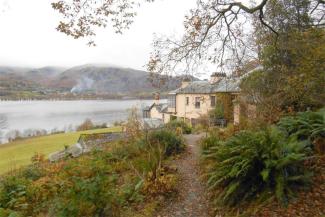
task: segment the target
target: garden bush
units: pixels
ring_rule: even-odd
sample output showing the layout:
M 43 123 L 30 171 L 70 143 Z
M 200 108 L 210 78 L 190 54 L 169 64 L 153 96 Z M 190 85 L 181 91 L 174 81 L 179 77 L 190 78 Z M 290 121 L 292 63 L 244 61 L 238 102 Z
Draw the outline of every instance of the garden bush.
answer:
M 75 159 L 66 159 L 56 163 L 49 163 L 40 155 L 35 155 L 32 160 L 32 164 L 20 170 L 15 174 L 4 175 L 0 181 L 0 217 L 23 216 L 95 216 L 123 216 L 122 213 L 132 211 L 136 213 L 139 208 L 145 205 L 149 199 L 154 199 L 158 196 L 168 194 L 175 191 L 177 175 L 166 166 L 164 160 L 172 154 L 179 153 L 183 147 L 182 138 L 173 132 L 163 130 L 150 133 L 148 142 L 142 135 L 136 140 L 128 140 L 112 143 L 101 150 L 95 150 L 91 153 L 87 154 Z
M 169 130 L 158 130 L 156 131 L 150 132 L 148 136 L 148 141 L 149 145 L 154 146 L 161 146 L 161 148 L 163 148 L 165 156 L 170 156 L 173 154 L 177 154 L 184 150 L 184 143 L 181 136 L 176 135 L 176 133 Z
M 82 124 L 77 127 L 77 131 L 82 131 L 89 130 L 93 129 L 95 125 L 93 123 L 91 120 L 92 119 L 86 119 Z
M 100 129 L 107 128 L 107 124 L 105 123 L 99 124 L 95 124 L 90 120 L 92 119 L 87 118 L 83 123 L 78 126 L 76 130 L 79 131 L 84 131 L 96 129 Z
M 312 142 L 317 138 L 321 137 L 324 138 L 325 136 L 325 109 L 323 109 L 317 112 L 312 112 L 310 111 L 297 113 L 297 114 L 298 115 L 285 117 L 280 120 L 278 124 L 278 127 L 289 136 L 295 136 L 300 140 L 309 140 Z
M 174 132 L 166 130 L 151 131 L 147 136 L 138 128 L 139 124 L 134 113 L 125 127 L 128 135 L 127 139 L 115 142 L 77 158 L 67 158 L 55 163 L 48 162 L 43 155 L 35 154 L 30 165 L 20 169 L 13 174 L 7 174 L 0 177 L 0 217 L 41 216 L 60 216 L 64 217 L 77 216 L 91 217 L 96 216 L 129 216 L 124 214 L 128 212 L 136 214 L 150 201 L 151 202 L 163 195 L 169 194 L 176 191 L 177 176 L 175 171 L 170 169 L 165 162 L 168 157 L 181 152 L 184 148 L 182 136 Z
M 309 152 L 308 143 L 304 141 L 299 141 L 293 138 L 288 138 L 280 131 L 277 128 L 274 127 L 263 130 L 257 131 L 242 131 L 225 141 L 215 142 L 214 139 L 206 140 L 210 147 L 204 153 L 204 158 L 208 160 L 212 163 L 207 174 L 209 187 L 215 192 L 215 197 L 218 202 L 229 205 L 236 205 L 244 201 L 256 198 L 262 194 L 271 196 L 276 195 L 276 198 L 283 204 L 287 204 L 288 200 L 294 191 L 296 187 L 308 183 L 310 175 L 304 167 L 304 162 Z
M 219 137 L 217 132 L 211 132 L 209 136 L 207 137 L 205 137 L 200 141 L 201 145 L 202 152 L 204 153 L 210 149 L 210 148 L 219 146 L 220 142 L 221 142 L 220 137 Z
M 54 199 L 54 206 L 52 206 L 51 212 L 55 215 L 64 217 L 75 216 L 117 216 L 121 205 L 125 199 L 123 194 L 115 186 L 117 185 L 118 177 L 114 172 L 112 165 L 106 164 L 105 161 L 109 159 L 97 153 L 96 158 L 89 159 L 86 161 L 81 159 L 77 161 L 72 162 L 63 168 L 61 172 L 61 177 L 64 181 L 61 185 L 59 192 L 60 192 L 60 196 Z
M 8 178 L 1 180 L 0 189 L 0 208 L 3 208 L 8 210 L 23 211 L 27 209 L 27 202 L 28 200 L 27 189 L 31 182 L 23 177 L 13 176 L 8 177 Z
M 170 122 L 166 124 L 166 127 L 171 130 L 174 131 L 178 128 L 181 128 L 183 133 L 186 134 L 190 134 L 192 133 L 192 129 L 191 126 L 184 121 L 177 120 L 174 120 L 170 121 Z

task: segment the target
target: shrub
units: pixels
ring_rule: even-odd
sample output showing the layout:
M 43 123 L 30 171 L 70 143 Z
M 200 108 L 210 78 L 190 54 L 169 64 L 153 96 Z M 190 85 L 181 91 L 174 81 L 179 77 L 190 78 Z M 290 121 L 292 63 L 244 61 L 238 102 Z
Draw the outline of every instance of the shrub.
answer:
M 177 177 L 164 164 L 165 157 L 178 152 L 182 150 L 183 146 L 182 138 L 173 132 L 165 131 L 150 132 L 148 141 L 142 138 L 137 140 L 128 140 L 112 143 L 103 150 L 96 150 L 86 155 L 73 159 L 68 159 L 53 164 L 45 161 L 44 156 L 37 154 L 33 157 L 31 165 L 21 169 L 17 175 L 0 177 L 0 217 L 17 216 L 110 216 L 126 216 L 122 213 L 127 210 L 132 210 L 136 213 L 143 205 L 142 203 L 157 196 L 175 191 Z
M 158 146 L 158 145 L 162 146 L 165 155 L 168 156 L 179 153 L 183 150 L 184 150 L 184 144 L 182 138 L 179 136 L 175 134 L 177 133 L 167 130 L 157 130 L 159 131 L 154 131 L 149 133 L 148 137 L 148 141 L 149 145 L 154 146 Z
M 219 136 L 218 137 L 217 133 L 214 132 L 212 133 L 207 137 L 206 137 L 201 140 L 201 148 L 203 152 L 204 154 L 204 152 L 209 150 L 210 148 L 219 146 L 220 142 L 221 142 Z
M 224 107 L 222 103 L 218 103 L 215 108 L 215 109 L 210 112 L 210 115 L 212 118 L 221 119 L 225 118 L 224 109 Z
M 134 196 L 133 192 L 130 192 L 130 187 L 135 185 L 133 178 L 129 178 L 126 182 L 122 182 L 121 175 L 115 171 L 116 160 L 113 155 L 102 151 L 95 151 L 92 155 L 69 162 L 60 173 L 61 180 L 57 198 L 56 196 L 50 210 L 54 216 L 113 216 L 111 217 L 118 216 L 123 206 L 127 205 L 127 202 L 133 200 Z
M 9 176 L 5 177 L 1 180 L 0 189 L 0 208 L 9 209 L 7 210 L 23 211 L 28 209 L 28 194 L 27 189 L 31 182 L 28 180 L 17 175 L 12 175 L 14 176 Z
M 132 141 L 139 139 L 142 135 L 142 126 L 138 109 L 135 106 L 128 111 L 129 112 L 127 121 L 125 123 L 123 126 L 123 132 L 125 132 L 129 140 Z
M 186 134 L 190 134 L 192 133 L 192 129 L 191 126 L 184 121 L 174 120 L 171 121 L 167 124 L 166 125 L 167 128 L 174 131 L 178 128 L 181 128 L 183 133 Z
M 234 205 L 247 200 L 256 198 L 260 194 L 268 192 L 275 194 L 277 199 L 284 204 L 286 204 L 294 189 L 301 184 L 305 184 L 309 179 L 309 175 L 306 171 L 303 163 L 308 153 L 307 143 L 298 141 L 294 139 L 289 139 L 275 127 L 255 132 L 249 131 L 243 131 L 223 142 L 217 143 L 217 146 L 211 146 L 204 154 L 205 159 L 212 160 L 213 164 L 207 174 L 208 178 L 208 184 L 211 189 L 215 190 L 216 199 L 223 204 Z
M 306 111 L 308 112 L 301 112 L 294 116 L 285 117 L 280 120 L 278 124 L 279 128 L 289 136 L 295 136 L 300 140 L 309 140 L 312 142 L 316 139 L 320 137 L 325 137 L 325 109 L 321 109 L 323 110 L 321 110 L 317 112 Z
M 86 119 L 82 124 L 77 127 L 77 131 L 81 131 L 90 130 L 94 128 L 94 124 L 93 123 L 90 119 Z
M 146 180 L 145 179 L 144 185 L 143 192 L 152 196 L 156 196 L 165 194 L 169 194 L 177 191 L 176 190 L 177 176 L 174 174 L 170 174 L 166 173 L 164 169 L 160 169 L 162 170 L 159 170 L 159 175 L 155 177 L 154 173 L 149 173 Z
M 45 176 L 45 171 L 43 165 L 47 164 L 46 163 L 45 156 L 42 154 L 35 153 L 33 157 L 31 159 L 32 164 L 29 165 L 25 167 L 25 169 L 21 171 L 23 177 L 29 180 L 31 180 L 33 181 Z

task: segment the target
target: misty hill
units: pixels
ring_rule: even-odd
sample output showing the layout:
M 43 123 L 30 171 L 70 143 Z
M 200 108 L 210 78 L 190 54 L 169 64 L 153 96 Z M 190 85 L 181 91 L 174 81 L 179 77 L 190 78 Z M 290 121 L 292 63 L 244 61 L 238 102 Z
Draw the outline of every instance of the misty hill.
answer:
M 23 73 L 23 74 L 29 78 L 34 77 L 48 77 L 46 78 L 58 76 L 61 73 L 67 69 L 62 67 L 56 67 L 48 66 L 46 67 L 38 68 L 29 70 Z
M 105 66 L 89 65 L 80 66 L 74 67 L 65 71 L 58 76 L 56 80 L 51 84 L 55 87 L 70 89 L 77 92 L 87 91 L 91 90 L 99 92 L 119 93 L 123 93 L 145 91 L 151 90 L 152 88 L 151 84 L 147 80 L 148 73 L 147 72 L 131 69 L 115 67 Z
M 110 94 L 121 94 L 126 95 L 130 94 L 135 95 L 139 93 L 150 93 L 157 90 L 149 80 L 149 73 L 144 71 L 114 66 L 102 65 L 93 65 L 89 64 L 66 69 L 58 67 L 46 67 L 34 69 L 27 69 L 23 70 L 21 67 L 17 72 L 14 68 L 6 67 L 0 67 L 0 72 L 3 72 L 0 80 L 13 80 L 13 78 L 24 84 L 33 86 L 38 85 L 38 89 L 42 88 L 46 91 L 51 91 L 53 90 L 63 92 L 86 93 L 93 92 L 91 93 Z M 174 89 L 180 86 L 182 77 L 168 77 L 166 84 L 158 90 L 162 91 L 166 91 Z M 166 79 L 167 77 L 158 76 L 161 78 Z
M 0 75 L 13 74 L 21 74 L 26 72 L 32 69 L 30 68 L 18 67 L 4 66 L 0 66 Z

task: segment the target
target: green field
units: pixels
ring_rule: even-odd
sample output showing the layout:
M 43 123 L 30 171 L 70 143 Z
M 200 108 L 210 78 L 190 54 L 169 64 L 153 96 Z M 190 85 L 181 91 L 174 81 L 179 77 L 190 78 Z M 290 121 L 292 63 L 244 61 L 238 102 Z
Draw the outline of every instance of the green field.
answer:
M 75 144 L 79 138 L 80 134 L 87 134 L 109 132 L 116 132 L 122 129 L 119 127 L 114 127 L 110 128 L 92 130 L 76 132 L 57 134 L 38 137 L 28 138 L 12 142 L 4 145 L 0 145 L 0 174 L 7 172 L 11 170 L 16 169 L 22 166 L 29 164 L 32 156 L 36 153 L 44 154 L 47 158 L 50 153 L 57 151 L 63 150 L 65 146 Z

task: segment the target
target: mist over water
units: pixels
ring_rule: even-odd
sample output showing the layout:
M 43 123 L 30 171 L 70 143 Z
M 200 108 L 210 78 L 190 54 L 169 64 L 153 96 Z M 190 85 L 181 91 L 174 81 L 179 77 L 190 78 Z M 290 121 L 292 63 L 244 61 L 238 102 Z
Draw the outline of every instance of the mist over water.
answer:
M 45 130 L 49 132 L 54 129 L 61 130 L 74 129 L 76 126 L 81 124 L 86 118 L 90 118 L 95 124 L 100 124 L 107 123 L 108 126 L 112 125 L 115 121 L 121 121 L 126 120 L 128 114 L 127 110 L 135 106 L 141 111 L 142 108 L 152 103 L 152 100 L 88 100 L 86 101 L 0 101 L 0 143 L 5 139 L 4 135 L 9 132 L 15 130 L 22 132 L 30 130 Z

